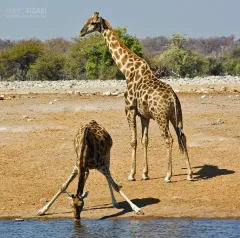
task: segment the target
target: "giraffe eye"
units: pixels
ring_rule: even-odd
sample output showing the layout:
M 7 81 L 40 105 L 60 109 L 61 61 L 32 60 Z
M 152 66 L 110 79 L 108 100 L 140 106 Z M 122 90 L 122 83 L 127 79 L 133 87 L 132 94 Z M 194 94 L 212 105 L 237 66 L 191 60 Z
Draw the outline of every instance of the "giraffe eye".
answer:
M 91 25 L 96 25 L 96 22 L 92 22 Z

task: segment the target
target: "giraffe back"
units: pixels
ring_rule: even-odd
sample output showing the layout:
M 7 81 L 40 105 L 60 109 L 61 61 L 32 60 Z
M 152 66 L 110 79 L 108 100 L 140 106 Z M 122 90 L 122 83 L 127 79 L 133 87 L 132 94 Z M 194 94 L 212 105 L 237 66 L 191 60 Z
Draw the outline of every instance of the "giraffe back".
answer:
M 79 157 L 79 151 L 81 151 L 83 147 L 86 147 L 85 156 L 85 162 L 86 168 L 93 169 L 97 169 L 102 167 L 105 166 L 109 167 L 110 157 L 110 152 L 112 145 L 112 139 L 108 132 L 107 132 L 105 128 L 98 124 L 96 121 L 92 120 L 87 124 L 79 129 L 76 136 L 75 135 L 74 144 L 75 150 L 79 159 L 80 155 Z

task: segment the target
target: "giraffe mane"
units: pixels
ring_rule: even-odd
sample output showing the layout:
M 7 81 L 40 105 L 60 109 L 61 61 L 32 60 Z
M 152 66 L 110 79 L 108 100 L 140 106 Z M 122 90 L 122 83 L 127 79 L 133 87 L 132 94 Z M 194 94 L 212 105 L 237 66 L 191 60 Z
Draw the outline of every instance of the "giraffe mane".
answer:
M 104 22 L 109 30 L 111 30 L 115 35 L 115 36 L 119 43 L 121 47 L 125 49 L 127 52 L 132 54 L 137 58 L 143 60 L 142 58 L 137 55 L 126 46 L 121 40 L 110 24 L 107 20 L 103 19 Z

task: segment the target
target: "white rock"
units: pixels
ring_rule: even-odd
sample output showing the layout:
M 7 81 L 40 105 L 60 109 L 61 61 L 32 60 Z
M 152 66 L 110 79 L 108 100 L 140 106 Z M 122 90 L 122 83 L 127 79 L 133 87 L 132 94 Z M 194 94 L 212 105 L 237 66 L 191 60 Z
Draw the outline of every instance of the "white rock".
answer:
M 220 91 L 227 91 L 227 87 L 224 86 L 220 88 Z
M 24 221 L 24 219 L 20 218 L 16 218 L 15 221 Z
M 41 198 L 40 201 L 40 203 L 44 203 L 48 202 L 48 199 L 46 198 Z
M 104 92 L 102 95 L 106 96 L 110 96 L 111 94 L 111 92 L 107 91 L 108 92 Z
M 27 115 L 23 115 L 23 119 L 24 118 L 26 119 L 30 117 Z
M 110 94 L 114 96 L 116 96 L 120 94 L 120 92 L 116 91 L 118 92 L 111 92 Z
M 202 94 L 201 99 L 203 99 L 207 96 L 205 95 L 203 95 Z
M 220 117 L 217 121 L 217 124 L 223 124 L 224 122 Z

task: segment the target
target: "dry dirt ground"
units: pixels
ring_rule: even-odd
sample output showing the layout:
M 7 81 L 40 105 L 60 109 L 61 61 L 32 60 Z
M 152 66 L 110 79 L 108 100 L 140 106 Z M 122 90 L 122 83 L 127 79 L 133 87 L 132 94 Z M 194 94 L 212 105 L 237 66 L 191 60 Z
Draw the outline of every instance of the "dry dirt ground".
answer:
M 116 198 L 119 202 L 120 208 L 116 209 L 112 207 L 109 190 L 105 178 L 96 171 L 91 171 L 85 189 L 89 192 L 89 196 L 85 201 L 85 207 L 82 215 L 82 219 L 119 218 L 188 217 L 221 218 L 240 217 L 240 123 L 240 97 L 236 94 L 208 94 L 203 100 L 200 94 L 189 94 L 179 93 L 179 97 L 182 104 L 184 119 L 184 130 L 187 137 L 190 159 L 196 181 L 192 182 L 186 181 L 186 170 L 183 155 L 179 152 L 175 133 L 171 130 L 174 138 L 173 155 L 173 173 L 172 182 L 168 184 L 164 183 L 167 166 L 165 147 L 156 123 L 152 120 L 150 124 L 149 161 L 149 172 L 150 180 L 141 182 L 141 174 L 143 167 L 143 150 L 140 140 L 140 122 L 138 118 L 137 174 L 135 183 L 127 181 L 131 165 L 130 133 L 124 111 L 124 101 L 123 97 L 93 95 L 87 96 L 64 94 L 34 94 L 16 95 L 10 100 L 0 101 L 1 108 L 0 115 L 0 218 L 36 218 L 37 211 L 45 205 L 40 199 L 45 198 L 49 200 L 57 191 L 60 186 L 70 175 L 75 161 L 75 154 L 73 148 L 73 139 L 78 127 L 94 119 L 105 127 L 113 138 L 113 146 L 111 154 L 111 170 L 114 180 L 123 186 L 123 190 L 130 199 L 144 211 L 145 216 L 137 216 L 129 207 L 120 195 L 116 194 Z M 71 218 L 73 214 L 69 199 L 63 193 L 43 218 Z M 74 193 L 76 189 L 76 179 L 67 190 Z M 225 123 L 217 123 L 219 118 Z

